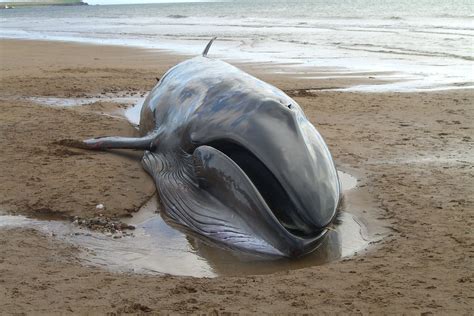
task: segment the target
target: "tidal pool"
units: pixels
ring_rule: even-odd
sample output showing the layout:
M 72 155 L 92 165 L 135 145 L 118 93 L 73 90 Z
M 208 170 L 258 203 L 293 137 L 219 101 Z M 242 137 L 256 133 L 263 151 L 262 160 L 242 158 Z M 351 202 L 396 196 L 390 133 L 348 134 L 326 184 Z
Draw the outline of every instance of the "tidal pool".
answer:
M 373 237 L 369 237 L 366 226 L 359 218 L 348 210 L 342 212 L 340 225 L 331 230 L 321 245 L 315 252 L 298 259 L 291 259 L 269 257 L 223 248 L 175 227 L 160 215 L 158 200 L 156 196 L 147 203 L 131 218 L 125 222 L 136 226 L 132 236 L 115 238 L 81 228 L 68 222 L 35 220 L 20 216 L 0 215 L 0 227 L 31 227 L 51 236 L 80 247 L 84 250 L 79 255 L 83 263 L 118 272 L 130 272 L 150 274 L 167 274 L 203 277 L 230 276 L 256 274 L 266 274 L 324 264 L 355 255 L 367 248 Z M 339 172 L 344 192 L 355 189 L 358 180 L 348 174 Z

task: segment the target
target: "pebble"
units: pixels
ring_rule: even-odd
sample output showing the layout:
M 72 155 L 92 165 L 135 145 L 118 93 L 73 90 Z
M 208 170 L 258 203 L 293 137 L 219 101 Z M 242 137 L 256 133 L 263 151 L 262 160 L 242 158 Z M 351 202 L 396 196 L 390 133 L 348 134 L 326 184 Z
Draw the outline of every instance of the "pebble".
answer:
M 79 227 L 83 227 L 94 231 L 98 231 L 102 233 L 108 237 L 112 237 L 115 239 L 126 237 L 134 236 L 134 234 L 125 230 L 134 230 L 135 226 L 131 225 L 118 221 L 114 221 L 108 218 L 100 217 L 101 213 L 99 216 L 93 218 L 87 219 L 82 219 L 76 216 L 73 219 L 72 223 L 79 226 Z M 77 233 L 72 235 L 79 235 Z M 97 206 L 102 205 L 101 203 Z

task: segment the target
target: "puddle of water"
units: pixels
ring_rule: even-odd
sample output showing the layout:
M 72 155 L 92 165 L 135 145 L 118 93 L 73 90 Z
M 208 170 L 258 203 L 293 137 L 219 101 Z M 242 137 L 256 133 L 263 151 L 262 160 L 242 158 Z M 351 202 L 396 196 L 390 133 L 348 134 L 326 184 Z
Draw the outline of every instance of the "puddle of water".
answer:
M 41 104 L 50 106 L 63 107 L 79 106 L 84 105 L 91 104 L 101 99 L 95 98 L 65 98 L 43 97 L 29 97 L 28 100 Z
M 140 121 L 140 115 L 144 100 L 146 100 L 143 98 L 135 102 L 133 106 L 125 110 L 124 114 L 127 120 L 133 124 L 135 125 L 139 125 Z
M 439 154 L 426 156 L 410 157 L 397 157 L 392 159 L 378 160 L 370 160 L 366 163 L 376 165 L 385 164 L 398 164 L 396 165 L 405 164 L 417 164 L 421 165 L 426 164 L 432 164 L 434 165 L 439 164 L 443 165 L 464 164 L 474 164 L 474 150 L 469 150 L 468 154 Z
M 39 97 L 30 97 L 28 100 L 44 105 L 58 107 L 68 107 L 88 105 L 99 101 L 125 104 L 129 106 L 125 111 L 120 111 L 123 116 L 131 123 L 136 126 L 139 125 L 141 108 L 145 99 L 142 95 L 135 95 L 118 97 L 116 94 L 107 94 L 100 97 L 74 98 Z M 117 113 L 108 113 L 112 115 Z
M 43 221 L 8 215 L 0 216 L 0 227 L 31 227 L 59 239 L 86 249 L 80 256 L 84 263 L 105 268 L 113 271 L 155 274 L 166 274 L 202 277 L 231 276 L 255 274 L 267 274 L 281 271 L 297 269 L 327 263 L 353 255 L 367 247 L 369 241 L 364 228 L 354 215 L 343 212 L 342 217 L 342 224 L 334 231 L 329 232 L 327 237 L 320 247 L 311 254 L 297 260 L 271 258 L 229 250 L 223 249 L 173 228 L 166 223 L 158 213 L 136 227 L 133 237 L 125 237 L 117 239 L 83 229 L 68 223 L 53 221 Z
M 163 266 L 162 258 L 173 256 L 172 261 L 179 262 L 180 268 L 191 269 L 183 272 L 187 275 L 212 277 L 217 276 L 230 276 L 264 274 L 274 273 L 280 271 L 291 270 L 323 264 L 351 256 L 364 249 L 368 246 L 369 240 L 365 228 L 355 216 L 343 211 L 341 218 L 342 223 L 334 231 L 330 231 L 320 247 L 314 252 L 299 259 L 273 258 L 221 248 L 214 244 L 199 238 L 184 233 L 179 230 L 170 228 L 158 213 L 136 226 L 144 236 L 148 234 L 149 242 L 155 244 L 162 244 L 166 242 L 165 246 L 161 245 L 145 254 L 146 258 L 141 258 L 152 266 L 152 259 L 157 259 L 153 270 L 162 272 L 167 269 L 166 273 L 177 274 L 175 266 Z
M 340 171 L 338 171 L 338 176 L 340 180 L 342 191 L 346 191 L 354 189 L 357 185 L 357 179 L 351 175 L 347 173 Z
M 32 227 L 44 233 L 53 235 L 60 239 L 86 249 L 81 255 L 82 259 L 85 263 L 120 272 L 184 275 L 199 277 L 229 276 L 255 274 L 266 274 L 324 264 L 357 254 L 368 246 L 370 241 L 365 225 L 354 214 L 343 212 L 341 218 L 341 223 L 335 230 L 331 230 L 319 248 L 311 254 L 295 260 L 270 258 L 221 248 L 202 239 L 186 233 L 169 225 L 158 213 L 159 209 L 157 198 L 153 198 L 132 218 L 127 220 L 128 224 L 137 225 L 132 237 L 129 236 L 117 239 L 83 229 L 70 223 L 29 219 L 21 216 L 0 216 L 0 227 Z M 355 178 L 345 173 L 339 172 L 343 189 L 348 190 L 354 188 L 357 182 Z
M 106 95 L 102 97 L 76 98 L 67 98 L 45 97 L 32 97 L 28 98 L 28 100 L 41 104 L 50 106 L 65 107 L 79 106 L 91 104 L 99 101 L 110 102 L 133 105 L 140 102 L 145 98 L 136 96 L 123 97 L 119 97 L 111 95 Z
M 100 101 L 104 101 L 120 103 L 125 104 L 134 104 L 138 102 L 144 98 L 138 97 L 125 97 L 107 96 L 96 98 L 98 97 L 83 98 L 63 98 L 41 97 L 31 97 L 27 99 L 40 104 L 52 106 L 62 106 L 67 107 L 74 106 L 78 106 L 90 104 Z

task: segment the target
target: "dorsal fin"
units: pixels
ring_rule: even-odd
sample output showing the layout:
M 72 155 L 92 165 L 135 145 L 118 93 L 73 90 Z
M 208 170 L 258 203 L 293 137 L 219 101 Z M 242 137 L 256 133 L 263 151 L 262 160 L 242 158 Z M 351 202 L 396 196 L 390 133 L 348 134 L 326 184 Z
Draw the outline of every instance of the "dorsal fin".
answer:
M 217 37 L 213 37 L 215 38 L 212 38 L 205 48 L 202 54 L 203 57 L 206 57 L 209 50 L 213 42 Z

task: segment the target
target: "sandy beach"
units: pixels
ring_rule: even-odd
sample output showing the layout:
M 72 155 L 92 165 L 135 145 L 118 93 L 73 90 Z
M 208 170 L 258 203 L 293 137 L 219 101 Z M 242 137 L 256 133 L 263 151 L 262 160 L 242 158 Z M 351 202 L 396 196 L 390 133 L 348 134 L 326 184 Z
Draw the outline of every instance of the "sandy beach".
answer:
M 363 194 L 352 198 L 364 200 L 371 210 L 365 215 L 378 220 L 388 233 L 364 253 L 338 262 L 296 270 L 253 276 L 205 278 L 118 273 L 84 263 L 78 254 L 84 250 L 31 228 L 0 228 L 0 314 L 187 313 L 225 314 L 230 313 L 360 314 L 471 315 L 474 309 L 473 170 L 474 145 L 473 134 L 474 123 L 473 89 L 416 93 L 363 93 L 332 91 L 324 88 L 353 86 L 355 79 L 296 79 L 288 75 L 271 73 L 283 66 L 252 63 L 234 64 L 283 90 L 302 106 L 307 116 L 325 138 L 338 168 L 357 176 Z M 137 211 L 155 192 L 154 184 L 140 165 L 141 153 L 137 151 L 97 152 L 73 147 L 74 141 L 101 135 L 134 135 L 137 131 L 122 115 L 125 105 L 108 97 L 144 96 L 168 68 L 189 57 L 151 50 L 57 42 L 20 40 L 0 40 L 0 146 L 0 213 L 66 221 L 76 218 L 90 220 L 99 216 L 96 206 L 101 203 L 100 216 L 117 225 Z M 46 98 L 97 98 L 97 102 L 79 107 L 62 107 L 42 105 L 37 100 Z M 368 73 L 366 78 L 357 78 L 360 84 L 372 81 Z

